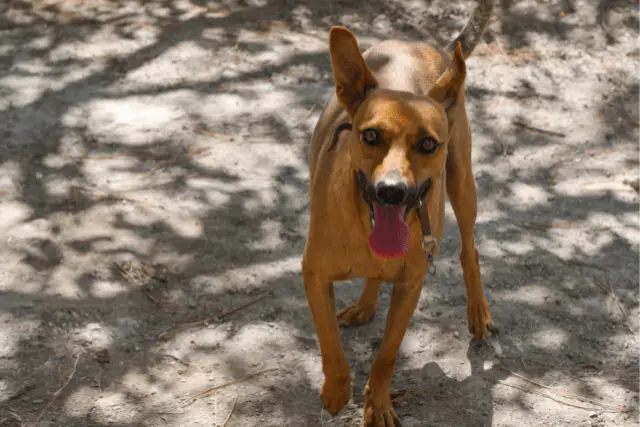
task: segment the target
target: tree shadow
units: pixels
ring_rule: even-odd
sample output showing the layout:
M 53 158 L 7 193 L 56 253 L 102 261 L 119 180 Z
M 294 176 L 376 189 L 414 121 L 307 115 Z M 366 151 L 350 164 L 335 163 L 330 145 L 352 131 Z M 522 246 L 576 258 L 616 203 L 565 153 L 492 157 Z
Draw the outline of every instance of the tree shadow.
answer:
M 347 24 L 363 37 L 363 46 L 390 35 L 431 40 L 441 45 L 460 29 L 470 10 L 467 2 L 434 1 L 424 7 L 395 1 L 353 2 L 225 1 L 157 2 L 13 2 L 2 5 L 0 55 L 0 200 L 3 267 L 0 271 L 0 423 L 19 425 L 37 420 L 69 426 L 117 426 L 222 424 L 231 411 L 230 425 L 360 425 L 363 385 L 383 327 L 389 292 L 384 290 L 379 311 L 371 325 L 343 331 L 343 341 L 355 376 L 353 402 L 334 420 L 321 410 L 318 394 L 321 383 L 320 358 L 299 272 L 307 221 L 306 141 L 332 86 L 325 38 L 330 25 Z M 470 77 L 468 92 L 480 163 L 477 173 L 480 201 L 493 215 L 479 220 L 477 230 L 487 292 L 502 331 L 501 349 L 469 347 L 452 333 L 465 337 L 465 292 L 455 253 L 460 243 L 450 214 L 437 277 L 430 277 L 398 363 L 394 387 L 410 392 L 398 410 L 408 425 L 496 425 L 496 413 L 511 404 L 532 416 L 523 393 L 512 396 L 498 390 L 513 375 L 486 361 L 497 359 L 514 373 L 524 359 L 531 376 L 563 386 L 565 377 L 575 378 L 582 395 L 606 399 L 621 390 L 625 404 L 637 407 L 637 357 L 612 294 L 628 313 L 637 313 L 637 198 L 620 197 L 617 189 L 577 195 L 555 185 L 564 181 L 556 173 L 575 155 L 577 143 L 500 123 L 488 104 L 505 98 L 519 105 L 505 115 L 522 120 L 521 112 L 533 114 L 542 102 L 559 109 L 565 103 L 559 95 L 523 78 L 518 86 L 496 89 Z M 621 72 L 617 80 L 607 81 L 593 93 L 615 95 L 595 103 L 603 122 L 593 124 L 593 133 L 604 135 L 579 145 L 581 156 L 637 142 L 637 82 Z M 567 44 L 578 25 L 549 19 L 546 10 L 502 1 L 503 20 L 493 24 L 487 38 L 505 37 L 512 48 L 528 46 L 536 33 Z M 510 155 L 551 148 L 557 157 L 544 165 L 504 166 Z M 181 408 L 196 393 L 271 368 L 279 368 L 222 389 Z M 341 306 L 357 297 L 361 283 L 336 290 Z M 218 320 L 214 318 L 267 292 L 269 296 Z M 119 267 L 131 260 L 142 266 L 122 276 Z M 600 173 L 599 164 L 576 166 L 576 172 Z M 476 64 L 489 67 L 501 59 L 479 55 Z M 574 235 L 562 230 L 556 219 L 582 229 Z M 637 156 L 623 156 L 625 167 L 637 169 Z M 530 189 L 535 200 L 522 199 L 522 188 Z M 604 380 L 607 391 L 593 386 Z M 601 220 L 609 229 L 593 228 Z

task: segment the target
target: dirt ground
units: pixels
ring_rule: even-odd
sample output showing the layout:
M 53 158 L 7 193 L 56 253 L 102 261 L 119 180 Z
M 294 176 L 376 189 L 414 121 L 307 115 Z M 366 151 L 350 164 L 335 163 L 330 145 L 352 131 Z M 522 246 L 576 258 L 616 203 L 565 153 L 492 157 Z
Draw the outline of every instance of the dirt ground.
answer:
M 327 47 L 329 26 L 342 23 L 354 31 L 364 47 L 387 37 L 412 37 L 443 45 L 463 26 L 473 1 L 346 1 L 232 0 L 206 1 L 6 0 L 0 6 L 0 426 L 336 427 L 361 425 L 363 387 L 384 326 L 390 288 L 385 287 L 378 312 L 370 324 L 341 332 L 354 377 L 353 399 L 336 418 L 323 411 L 318 396 L 322 380 L 319 350 L 302 287 L 300 263 L 308 221 L 306 145 L 321 109 L 333 89 Z M 458 260 L 459 236 L 450 208 L 436 275 L 429 277 L 400 354 L 394 379 L 397 409 L 405 427 L 638 426 L 638 310 L 640 232 L 638 194 L 630 184 L 639 178 L 638 85 L 638 2 L 622 0 L 499 0 L 485 38 L 468 61 L 467 100 L 474 138 L 474 170 L 479 192 L 477 239 L 486 291 L 500 335 L 482 346 L 472 343 L 466 327 L 465 292 Z M 360 295 L 362 281 L 337 285 L 339 309 Z

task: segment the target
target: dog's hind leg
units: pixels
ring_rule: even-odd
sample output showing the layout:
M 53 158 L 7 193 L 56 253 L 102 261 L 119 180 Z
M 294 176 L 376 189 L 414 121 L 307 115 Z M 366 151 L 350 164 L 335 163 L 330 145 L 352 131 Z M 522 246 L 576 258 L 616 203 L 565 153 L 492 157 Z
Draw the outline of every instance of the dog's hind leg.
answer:
M 447 173 L 446 184 L 448 196 L 457 220 L 461 238 L 460 258 L 466 289 L 468 326 L 470 331 L 476 339 L 485 339 L 492 328 L 492 319 L 488 304 L 484 294 L 480 271 L 479 254 L 475 244 L 475 227 L 477 212 L 477 193 L 471 165 L 471 141 L 470 130 L 460 132 L 452 136 L 446 169 Z
M 359 326 L 369 322 L 374 315 L 376 311 L 379 293 L 382 284 L 382 280 L 372 279 L 366 279 L 365 287 L 359 299 L 354 303 L 344 308 L 337 316 L 341 325 L 346 326 Z

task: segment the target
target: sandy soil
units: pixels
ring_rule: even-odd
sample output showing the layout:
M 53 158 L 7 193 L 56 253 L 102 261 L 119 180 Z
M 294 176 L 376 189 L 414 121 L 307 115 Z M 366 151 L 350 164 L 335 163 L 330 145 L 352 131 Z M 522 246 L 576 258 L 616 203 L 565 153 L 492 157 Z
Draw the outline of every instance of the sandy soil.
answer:
M 353 401 L 334 418 L 322 410 L 318 396 L 322 378 L 319 351 L 302 287 L 300 263 L 308 219 L 306 147 L 311 131 L 333 87 L 326 42 L 331 24 L 349 25 L 365 47 L 385 37 L 410 37 L 444 44 L 463 26 L 473 4 L 469 1 L 317 1 L 231 0 L 207 1 L 6 0 L 0 6 L 0 426 L 169 426 L 173 427 L 360 426 L 362 413 L 362 389 L 383 328 L 390 289 L 385 286 L 378 313 L 368 326 L 343 330 L 343 340 L 354 376 Z M 436 275 L 429 278 L 402 348 L 393 385 L 398 393 L 397 408 L 405 427 L 546 426 L 634 426 L 638 418 L 638 290 L 640 237 L 637 193 L 628 183 L 638 179 L 638 2 L 622 0 L 500 0 L 484 41 L 468 61 L 467 99 L 474 135 L 474 168 L 480 196 L 477 238 L 487 295 L 501 335 L 482 346 L 474 346 L 466 329 L 464 286 L 457 258 L 458 234 L 451 210 Z M 359 296 L 361 281 L 337 286 L 339 308 Z M 210 395 L 192 397 L 215 386 Z

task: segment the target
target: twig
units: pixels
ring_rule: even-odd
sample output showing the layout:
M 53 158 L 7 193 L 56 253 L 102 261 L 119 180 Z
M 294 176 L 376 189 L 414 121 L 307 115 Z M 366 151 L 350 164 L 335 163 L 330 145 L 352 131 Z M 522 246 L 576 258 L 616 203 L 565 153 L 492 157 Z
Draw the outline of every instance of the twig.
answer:
M 484 377 L 482 378 L 488 379 L 498 384 L 509 387 L 517 389 L 525 392 L 549 398 L 550 399 L 561 404 L 579 409 L 594 411 L 607 412 L 611 413 L 626 412 L 621 410 L 604 410 L 600 408 L 590 407 L 575 404 L 561 400 L 550 395 L 530 388 L 513 384 L 507 383 L 507 382 L 491 378 Z
M 571 393 L 566 392 L 554 391 L 549 387 L 543 384 L 530 379 L 520 374 L 514 372 L 507 369 L 502 366 L 499 366 L 500 369 L 516 377 L 521 379 L 526 382 L 546 390 L 552 391 L 556 394 L 563 397 L 591 403 L 615 412 L 625 412 L 625 410 L 619 407 L 611 405 L 579 395 Z M 592 409 L 590 408 L 581 408 L 584 409 Z
M 230 411 L 225 421 L 222 425 L 222 427 L 226 427 L 233 413 L 237 402 L 238 396 L 237 394 L 236 394 Z
M 219 321 L 237 312 L 238 311 L 256 303 L 270 295 L 270 292 L 265 292 L 257 297 L 229 310 L 219 314 L 200 320 L 192 322 L 185 323 L 178 326 L 170 329 L 158 335 L 158 339 L 162 340 L 166 338 L 167 334 L 172 330 L 180 328 L 188 328 L 201 325 L 205 325 L 212 322 Z
M 635 333 L 629 321 L 626 311 L 622 305 L 615 292 L 609 280 L 608 284 L 608 288 L 602 284 L 596 281 L 591 282 L 599 288 L 605 293 L 610 292 L 612 297 L 616 303 L 617 306 L 623 316 L 625 321 L 625 325 L 631 334 Z
M 77 366 L 80 359 L 80 352 L 76 357 L 72 370 L 68 377 L 66 381 L 53 395 L 50 401 L 40 415 L 37 417 L 36 422 L 40 421 L 41 419 L 46 413 L 56 399 L 62 392 L 70 382 L 74 376 L 76 371 Z
M 614 300 L 621 313 L 624 318 L 625 322 L 625 325 L 631 334 L 634 334 L 634 331 L 631 325 L 627 314 L 626 311 L 622 305 L 613 288 L 610 281 L 608 281 L 609 289 Z
M 12 411 L 8 411 L 9 414 L 16 420 L 22 423 L 23 421 L 21 417 L 16 413 Z
M 632 188 L 634 191 L 639 192 L 640 192 L 640 179 L 637 178 L 632 180 L 627 179 L 623 180 L 623 184 L 624 184 Z
M 453 399 L 466 396 L 470 393 L 454 394 L 427 394 L 419 391 L 401 390 L 396 392 L 392 393 L 392 402 L 395 403 L 407 399 L 412 396 L 415 396 L 425 398 L 432 398 L 438 400 Z
M 531 126 L 523 122 L 518 120 L 513 120 L 512 124 L 519 127 L 532 131 L 548 135 L 563 138 L 567 136 L 564 133 L 542 129 L 537 127 Z
M 210 395 L 216 391 L 234 385 L 245 382 L 257 376 L 270 372 L 279 370 L 279 368 L 270 368 L 248 375 L 241 379 L 222 384 L 208 389 L 198 393 L 191 397 L 190 401 L 182 405 L 181 408 L 189 406 L 199 399 Z
M 179 357 L 179 356 L 169 353 L 164 353 L 164 356 L 172 359 L 182 364 L 187 367 L 191 366 L 190 365 L 188 362 L 186 362 Z
M 101 379 L 103 371 L 103 370 L 102 366 L 101 366 L 97 376 L 97 382 L 98 388 L 101 392 L 103 391 L 101 383 Z
M 157 305 L 160 305 L 159 301 L 154 297 L 148 289 L 144 288 L 143 291 L 146 297 L 152 302 Z
M 305 116 L 296 123 L 293 127 L 297 127 L 306 121 L 313 113 L 316 107 L 316 104 L 313 104 L 311 108 L 310 108 Z
M 572 265 L 579 267 L 588 267 L 596 269 L 602 271 L 607 272 L 610 270 L 605 267 L 592 263 L 588 263 L 583 261 L 573 260 L 569 260 L 564 262 L 567 264 Z
M 195 324 L 187 324 L 188 326 L 192 326 L 200 324 L 209 323 L 213 321 L 219 321 L 226 317 L 230 316 L 238 311 L 256 303 L 270 295 L 270 292 L 266 292 L 253 299 L 215 316 L 210 317 L 197 322 L 192 322 Z

